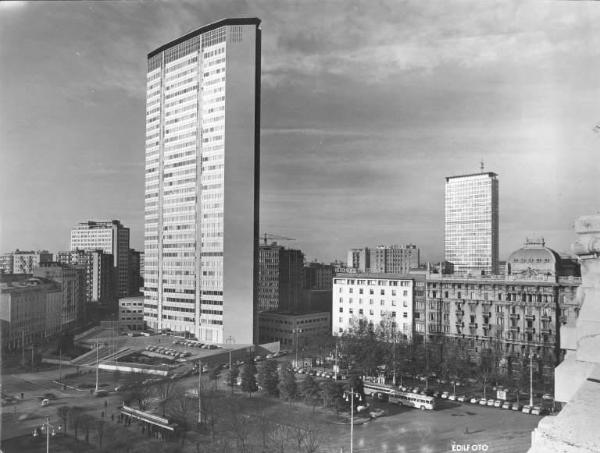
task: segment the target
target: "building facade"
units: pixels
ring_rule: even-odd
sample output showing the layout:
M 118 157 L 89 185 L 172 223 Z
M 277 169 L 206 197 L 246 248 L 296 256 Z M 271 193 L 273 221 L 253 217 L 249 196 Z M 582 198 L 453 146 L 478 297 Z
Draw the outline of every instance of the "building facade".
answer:
M 62 330 L 75 327 L 80 320 L 84 319 L 85 315 L 85 282 L 86 276 L 84 270 L 70 265 L 53 262 L 43 263 L 38 267 L 34 269 L 33 276 L 55 281 L 60 285 L 62 300 L 60 325 Z
M 304 345 L 312 338 L 323 336 L 329 336 L 331 332 L 331 314 L 327 312 L 321 312 L 305 313 L 301 314 L 293 313 L 261 312 L 259 315 L 260 337 L 260 342 L 265 343 L 279 341 L 282 346 L 292 347 Z
M 7 351 L 42 342 L 47 338 L 53 336 L 61 331 L 61 322 L 62 296 L 60 285 L 53 281 L 41 278 L 35 278 L 22 274 L 0 275 L 0 321 L 2 325 L 2 348 Z
M 412 269 L 420 267 L 420 251 L 414 244 L 402 245 L 404 246 L 394 245 L 388 246 L 382 245 L 372 248 L 351 249 L 348 253 L 347 267 L 354 268 L 358 272 L 406 274 Z
M 143 296 L 134 296 L 130 297 L 119 299 L 119 328 L 136 331 L 144 330 L 144 312 L 143 308 L 144 300 Z
M 370 261 L 370 252 L 369 248 L 358 248 L 352 249 L 348 251 L 347 267 L 355 269 L 360 272 L 368 272 L 371 266 Z
M 129 255 L 129 294 L 132 296 L 141 294 L 141 291 L 143 287 L 143 280 L 142 267 L 143 253 L 130 248 Z
M 499 199 L 497 174 L 490 172 L 466 175 L 447 177 L 445 191 L 445 260 L 453 264 L 455 271 L 467 271 L 474 274 L 481 273 L 494 274 L 498 272 L 499 229 Z
M 99 304 L 108 307 L 116 305 L 117 295 L 116 278 L 117 276 L 113 265 L 114 261 L 112 254 L 106 253 L 102 250 L 86 250 L 78 249 L 76 250 L 58 252 L 55 257 L 58 263 L 65 264 L 81 269 L 85 272 L 85 300 L 87 304 Z
M 14 260 L 12 251 L 8 253 L 0 254 L 0 273 L 11 274 L 13 271 L 13 266 Z
M 535 354 L 545 374 L 550 375 L 560 356 L 559 329 L 562 324 L 576 318 L 578 313 L 575 295 L 581 281 L 577 269 L 572 268 L 572 261 L 561 258 L 559 254 L 546 247 L 542 241 L 529 241 L 520 249 L 512 253 L 507 262 L 506 275 L 433 274 L 427 274 L 427 299 L 426 328 L 428 338 L 432 341 L 442 338 L 460 340 L 467 354 L 475 360 L 483 350 L 495 350 L 506 372 L 518 371 L 524 359 L 531 354 Z
M 42 263 L 51 262 L 53 258 L 51 253 L 47 251 L 21 251 L 17 249 L 16 251 L 12 253 L 12 274 L 32 274 L 34 269 Z M 5 261 L 9 261 L 6 257 Z
M 261 35 L 259 18 L 226 19 L 203 27 L 160 47 L 148 55 L 146 121 L 146 160 L 145 193 L 144 319 L 150 328 L 190 333 L 203 342 L 220 343 L 227 341 L 250 344 L 257 341 L 256 293 L 258 274 L 259 165 L 260 115 L 260 63 Z
M 123 226 L 118 219 L 110 221 L 90 221 L 79 223 L 76 227 L 71 230 L 71 238 L 70 249 L 73 250 L 81 249 L 86 250 L 94 250 L 99 249 L 108 254 L 112 254 L 113 258 L 113 265 L 116 271 L 116 275 L 117 297 L 123 297 L 129 295 L 129 272 L 128 265 L 130 233 L 129 228 Z
M 259 245 L 259 271 L 258 294 L 258 311 L 298 311 L 302 304 L 304 254 L 299 250 L 287 249 L 273 242 L 271 245 Z
M 409 340 L 413 338 L 414 330 L 414 296 L 413 292 L 415 287 L 414 279 L 395 274 L 380 274 L 367 273 L 363 274 L 354 274 L 336 275 L 333 281 L 332 312 L 332 335 L 340 335 L 346 331 L 358 325 L 359 320 L 363 320 L 371 324 L 376 328 L 380 327 L 386 329 L 385 335 L 394 335 Z
M 331 265 L 315 262 L 311 262 L 304 266 L 304 283 L 303 287 L 306 289 L 324 291 L 331 291 L 334 273 L 334 267 Z

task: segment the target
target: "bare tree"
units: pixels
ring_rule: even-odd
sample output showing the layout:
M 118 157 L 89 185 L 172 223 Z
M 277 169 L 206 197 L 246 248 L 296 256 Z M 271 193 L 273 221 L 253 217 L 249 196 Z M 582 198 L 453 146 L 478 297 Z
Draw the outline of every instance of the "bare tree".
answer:
M 96 439 L 99 447 L 102 448 L 102 443 L 105 431 L 105 426 L 106 422 L 103 420 L 95 420 L 95 424 L 94 425 L 96 433 Z

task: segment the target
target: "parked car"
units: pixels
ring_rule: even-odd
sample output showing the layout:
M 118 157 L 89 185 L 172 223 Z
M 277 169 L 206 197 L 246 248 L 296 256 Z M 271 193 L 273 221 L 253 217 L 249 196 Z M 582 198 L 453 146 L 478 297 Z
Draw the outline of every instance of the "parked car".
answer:
M 521 411 L 523 406 L 519 403 L 516 402 L 512 404 L 511 410 L 516 411 Z
M 460 395 L 457 397 L 457 401 L 461 402 L 465 402 L 467 399 L 468 398 L 464 395 Z
M 432 395 L 432 396 L 436 398 L 440 398 L 441 396 L 441 392 L 439 391 L 434 391 Z
M 481 398 L 479 401 L 479 404 L 483 406 L 487 405 L 487 400 L 485 398 Z
M 448 400 L 454 401 L 456 400 L 456 396 L 455 394 L 451 394 L 449 395 L 448 396 Z
M 469 402 L 472 404 L 478 404 L 479 400 L 475 397 L 471 397 L 473 398 L 470 398 Z
M 542 399 L 545 400 L 552 400 L 554 399 L 552 395 L 548 393 L 544 394 L 543 393 Z
M 532 407 L 528 405 L 524 405 L 522 409 L 522 413 L 529 414 L 531 413 Z
M 441 396 L 442 399 L 448 399 L 449 395 L 449 392 L 445 391 L 444 391 Z
M 49 405 L 50 403 L 49 399 L 45 398 L 41 401 L 41 406 L 44 407 Z
M 531 410 L 531 414 L 534 415 L 543 415 L 545 410 L 538 406 L 533 406 Z
M 488 399 L 487 402 L 487 406 L 493 407 L 495 403 L 495 400 L 493 399 Z
M 509 409 L 507 410 L 511 409 L 512 404 L 508 401 L 504 401 L 501 407 L 503 409 Z
M 502 401 L 500 400 L 495 400 L 494 403 L 494 407 L 499 408 L 503 407 L 502 406 Z

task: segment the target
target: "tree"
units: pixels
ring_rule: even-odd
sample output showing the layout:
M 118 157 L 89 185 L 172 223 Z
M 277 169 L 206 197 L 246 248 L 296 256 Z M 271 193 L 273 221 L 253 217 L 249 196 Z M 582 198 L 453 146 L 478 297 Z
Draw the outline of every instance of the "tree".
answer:
M 227 385 L 231 386 L 232 391 L 233 393 L 233 389 L 237 382 L 237 379 L 239 375 L 239 369 L 236 365 L 232 365 L 231 369 L 227 372 L 226 379 Z
M 99 447 L 102 448 L 102 443 L 105 431 L 105 426 L 106 422 L 103 420 L 95 420 L 95 424 L 94 425 L 96 433 L 96 437 L 98 444 Z
M 265 392 L 269 395 L 278 396 L 278 387 L 279 379 L 277 371 L 277 362 L 273 360 L 266 360 L 259 365 L 258 370 L 257 380 L 258 384 L 262 389 Z
M 323 401 L 324 406 L 329 408 L 335 405 L 337 401 L 342 400 L 343 392 L 343 388 L 339 383 L 331 381 L 326 381 L 321 383 L 321 394 Z
M 316 405 L 320 399 L 321 390 L 318 384 L 311 375 L 307 375 L 301 385 L 301 393 L 306 403 L 311 404 L 314 412 Z
M 70 425 L 73 429 L 76 440 L 78 437 L 78 431 L 81 425 L 81 415 L 83 411 L 82 407 L 74 406 L 69 409 L 68 418 Z
M 208 376 L 209 380 L 213 383 L 213 387 L 216 391 L 218 377 L 219 377 L 220 366 L 216 364 L 216 366 L 211 367 L 208 372 Z
M 258 390 L 255 374 L 256 368 L 252 363 L 248 363 L 242 367 L 241 374 L 241 385 L 242 391 L 248 392 L 249 396 Z
M 281 398 L 291 403 L 295 399 L 297 395 L 297 386 L 295 374 L 293 372 L 288 366 L 282 366 L 280 370 L 279 383 L 278 387 Z
M 89 443 L 89 436 L 90 430 L 94 427 L 95 421 L 93 417 L 88 414 L 83 414 L 80 416 L 80 420 L 79 424 L 82 429 L 84 433 L 84 439 L 86 443 Z

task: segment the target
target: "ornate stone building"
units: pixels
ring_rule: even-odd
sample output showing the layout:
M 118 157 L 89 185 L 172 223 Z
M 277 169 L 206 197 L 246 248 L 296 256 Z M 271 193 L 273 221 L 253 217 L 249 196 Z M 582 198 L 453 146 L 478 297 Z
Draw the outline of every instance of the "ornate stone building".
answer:
M 471 276 L 460 274 L 427 273 L 426 329 L 428 340 L 435 342 L 448 339 L 460 339 L 471 358 L 477 358 L 482 351 L 492 349 L 498 354 L 500 366 L 507 372 L 519 371 L 524 359 L 533 353 L 536 357 L 536 366 L 547 375 L 551 375 L 560 355 L 558 330 L 562 324 L 576 318 L 578 311 L 574 295 L 581 282 L 577 268 L 572 259 L 564 257 L 546 247 L 544 240 L 527 240 L 522 248 L 512 253 L 506 264 L 506 275 Z

